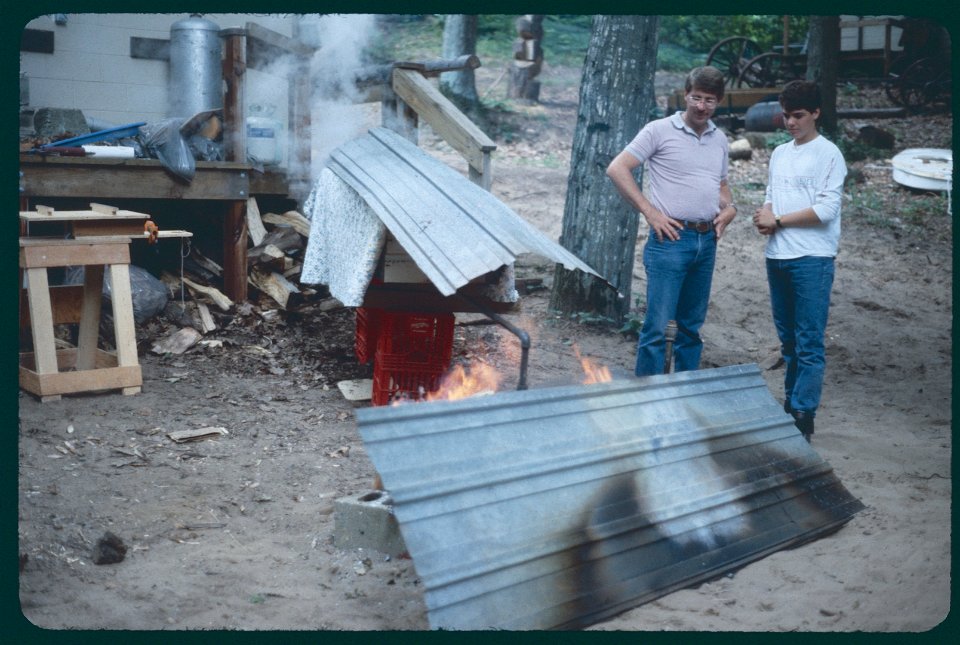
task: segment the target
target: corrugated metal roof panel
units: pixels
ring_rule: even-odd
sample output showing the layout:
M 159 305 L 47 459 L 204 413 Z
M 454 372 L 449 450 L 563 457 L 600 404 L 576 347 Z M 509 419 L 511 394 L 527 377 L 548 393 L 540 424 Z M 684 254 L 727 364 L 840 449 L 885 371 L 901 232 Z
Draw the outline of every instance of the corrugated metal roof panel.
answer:
M 706 580 L 775 551 L 834 531 L 864 507 L 843 488 L 829 465 L 807 444 L 769 392 L 754 364 L 587 385 L 507 392 L 457 401 L 441 401 L 357 410 L 359 428 L 369 454 L 392 498 L 403 536 L 423 583 L 431 627 L 450 629 L 541 629 L 582 627 L 673 591 Z
M 550 240 L 492 195 L 399 135 L 385 128 L 374 128 L 365 135 L 344 144 L 332 153 L 328 166 L 335 174 L 359 193 L 421 270 L 443 295 L 450 295 L 473 279 L 512 263 L 520 253 L 533 253 L 561 263 L 566 267 L 597 275 L 595 271 L 560 245 Z

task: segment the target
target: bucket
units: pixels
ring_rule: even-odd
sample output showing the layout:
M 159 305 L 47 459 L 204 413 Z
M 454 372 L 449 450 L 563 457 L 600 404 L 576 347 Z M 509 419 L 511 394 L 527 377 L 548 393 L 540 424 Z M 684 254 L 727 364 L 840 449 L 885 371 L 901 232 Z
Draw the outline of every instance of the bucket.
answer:
M 778 101 L 774 101 L 757 103 L 747 109 L 745 116 L 745 129 L 748 131 L 761 132 L 771 132 L 784 128 L 782 109 Z

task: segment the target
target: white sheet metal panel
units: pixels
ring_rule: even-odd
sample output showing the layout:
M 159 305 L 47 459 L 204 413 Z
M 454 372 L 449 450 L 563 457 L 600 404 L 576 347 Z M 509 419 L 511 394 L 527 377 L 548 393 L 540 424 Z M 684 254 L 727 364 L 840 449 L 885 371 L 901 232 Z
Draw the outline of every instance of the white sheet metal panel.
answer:
M 438 401 L 357 410 L 358 425 L 368 452 L 393 500 L 402 535 L 424 585 L 430 625 L 441 629 L 566 629 L 582 627 L 670 592 L 706 580 L 774 552 L 836 530 L 864 506 L 839 483 L 830 466 L 806 442 L 768 390 L 756 365 L 744 365 L 587 385 L 507 392 L 456 401 Z
M 385 128 L 374 128 L 365 135 L 340 146 L 332 153 L 328 168 L 353 188 L 375 213 L 411 258 L 443 295 L 450 295 L 473 279 L 513 263 L 520 253 L 533 253 L 560 263 L 570 270 L 577 269 L 595 275 L 599 275 L 573 254 L 545 236 L 492 195 L 399 135 Z

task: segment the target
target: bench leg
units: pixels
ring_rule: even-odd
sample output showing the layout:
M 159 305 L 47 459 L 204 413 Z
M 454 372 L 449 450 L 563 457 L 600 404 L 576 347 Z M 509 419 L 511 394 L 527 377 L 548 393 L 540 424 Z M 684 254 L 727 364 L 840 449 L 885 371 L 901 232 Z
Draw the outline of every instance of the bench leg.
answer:
M 138 360 L 133 313 L 133 307 L 128 264 L 114 264 L 110 266 L 112 308 L 114 321 L 118 366 L 138 366 Z M 141 391 L 140 386 L 122 388 L 123 394 L 135 394 Z
M 90 370 L 96 367 L 96 352 L 98 344 L 104 268 L 103 265 L 86 265 L 84 269 L 84 285 L 76 364 L 76 370 Z

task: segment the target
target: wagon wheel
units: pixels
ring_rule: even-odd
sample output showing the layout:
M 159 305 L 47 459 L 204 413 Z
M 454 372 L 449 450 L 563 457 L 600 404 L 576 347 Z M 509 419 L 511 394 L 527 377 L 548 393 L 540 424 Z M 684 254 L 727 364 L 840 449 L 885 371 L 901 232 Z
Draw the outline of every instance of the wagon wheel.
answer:
M 712 65 L 723 73 L 728 87 L 733 87 L 734 83 L 739 76 L 746 62 L 758 55 L 763 51 L 754 41 L 744 37 L 730 37 L 720 41 L 712 47 L 706 60 L 706 65 Z
M 900 104 L 899 91 L 899 84 L 902 78 L 904 71 L 915 61 L 905 55 L 900 55 L 891 64 L 886 77 L 883 82 L 884 89 L 888 99 L 897 104 Z
M 776 87 L 788 81 L 803 78 L 803 71 L 801 67 L 799 57 L 786 55 L 774 52 L 766 52 L 751 59 L 746 63 L 736 82 L 737 87 L 749 87 L 753 88 Z
M 904 71 L 894 89 L 895 99 L 899 104 L 912 111 L 918 111 L 929 103 L 938 98 L 947 78 L 943 65 L 936 58 L 924 58 L 915 62 Z

